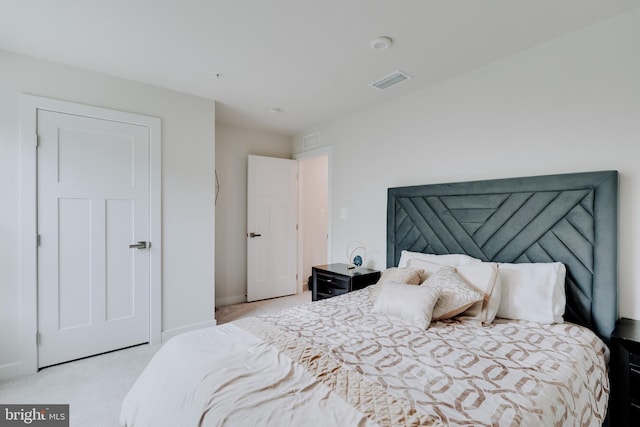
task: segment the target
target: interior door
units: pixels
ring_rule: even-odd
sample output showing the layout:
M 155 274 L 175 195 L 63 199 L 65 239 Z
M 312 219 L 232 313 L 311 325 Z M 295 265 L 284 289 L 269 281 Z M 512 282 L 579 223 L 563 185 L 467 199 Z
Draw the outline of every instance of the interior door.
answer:
M 296 293 L 297 247 L 297 182 L 298 164 L 295 160 L 255 156 L 249 156 L 248 161 L 247 259 L 247 300 L 252 301 L 294 294 Z
M 38 115 L 38 231 L 40 242 L 38 250 L 38 366 L 42 367 L 149 341 L 149 254 L 147 250 L 149 231 L 149 136 L 148 127 L 75 115 L 39 110 Z

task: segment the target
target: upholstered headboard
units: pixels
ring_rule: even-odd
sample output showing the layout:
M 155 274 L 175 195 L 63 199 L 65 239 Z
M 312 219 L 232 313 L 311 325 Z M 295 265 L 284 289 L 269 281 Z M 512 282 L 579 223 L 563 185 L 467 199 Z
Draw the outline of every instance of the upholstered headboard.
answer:
M 593 172 L 392 188 L 388 189 L 387 226 L 387 266 L 397 266 L 402 250 L 439 254 L 464 253 L 486 261 L 505 262 L 563 262 L 567 267 L 565 320 L 587 326 L 607 341 L 618 317 L 617 297 L 618 173 L 614 171 Z

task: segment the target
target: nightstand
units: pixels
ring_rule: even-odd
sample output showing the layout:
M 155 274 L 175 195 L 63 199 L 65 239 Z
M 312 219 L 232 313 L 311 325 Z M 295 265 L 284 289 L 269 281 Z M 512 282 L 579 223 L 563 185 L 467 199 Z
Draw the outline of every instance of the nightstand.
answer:
M 640 415 L 640 321 L 623 318 L 618 320 L 611 336 L 610 346 L 611 352 L 611 397 L 610 401 L 611 407 L 611 426 L 622 426 L 637 425 Z
M 312 267 L 312 300 L 315 301 L 332 297 L 356 290 L 361 289 L 378 281 L 380 277 L 380 272 L 372 269 L 358 267 L 349 269 L 347 264 L 336 263 L 334 264 L 316 266 Z

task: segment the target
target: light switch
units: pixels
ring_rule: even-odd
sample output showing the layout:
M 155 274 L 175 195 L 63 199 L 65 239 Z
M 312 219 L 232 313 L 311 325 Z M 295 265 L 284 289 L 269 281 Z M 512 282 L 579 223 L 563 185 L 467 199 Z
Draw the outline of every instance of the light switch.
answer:
M 344 220 L 347 219 L 348 214 L 347 209 L 348 208 L 340 208 L 339 215 L 340 219 Z

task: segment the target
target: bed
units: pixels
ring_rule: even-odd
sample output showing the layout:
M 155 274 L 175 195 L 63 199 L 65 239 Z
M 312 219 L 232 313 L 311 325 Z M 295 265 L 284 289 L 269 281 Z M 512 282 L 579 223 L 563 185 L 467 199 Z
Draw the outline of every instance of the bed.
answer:
M 387 221 L 387 278 L 419 272 L 420 280 L 468 283 L 479 276 L 493 287 L 456 314 L 434 320 L 443 289 L 391 280 L 337 297 L 181 335 L 166 342 L 130 390 L 122 405 L 121 425 L 129 427 L 158 426 L 286 426 L 290 425 L 347 426 L 489 426 L 596 426 L 606 423 L 609 393 L 607 341 L 617 319 L 617 216 L 618 174 L 614 171 L 570 174 L 394 188 L 388 190 Z M 509 286 L 514 276 L 500 276 L 510 268 L 517 272 L 540 266 L 557 272 L 545 310 L 529 310 L 534 302 L 511 313 L 511 302 L 492 306 L 493 295 L 506 295 L 504 301 L 512 301 L 512 289 L 531 290 Z M 518 319 L 518 311 L 551 314 L 553 319 Z M 557 320 L 559 277 L 563 287 L 562 321 Z M 515 318 L 487 318 L 487 313 L 502 314 Z M 526 284 L 534 276 L 522 275 Z

